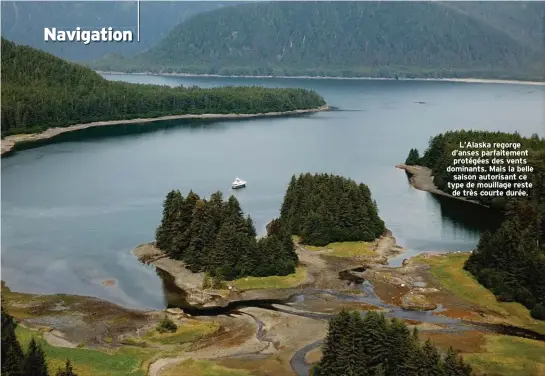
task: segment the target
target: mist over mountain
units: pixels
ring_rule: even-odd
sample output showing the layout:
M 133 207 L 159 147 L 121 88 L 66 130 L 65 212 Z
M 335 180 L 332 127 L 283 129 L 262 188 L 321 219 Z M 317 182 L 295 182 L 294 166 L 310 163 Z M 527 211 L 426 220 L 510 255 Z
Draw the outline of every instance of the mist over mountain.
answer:
M 462 77 L 544 79 L 543 17 L 545 8 L 544 2 L 339 2 L 259 2 L 226 7 L 195 15 L 174 28 L 160 43 L 132 59 L 105 59 L 92 65 L 98 69 L 111 70 L 261 75 L 362 76 L 403 77 Z
M 107 54 L 133 55 L 144 50 L 157 43 L 169 33 L 171 29 L 187 18 L 200 12 L 211 10 L 234 4 L 236 2 L 196 1 L 140 1 L 141 17 L 140 42 L 124 43 L 92 43 L 86 46 L 79 43 L 68 43 L 44 42 L 44 27 L 55 27 L 70 30 L 74 30 L 77 26 L 89 28 L 113 27 L 132 30 L 136 40 L 137 12 L 137 3 L 133 1 L 1 1 L 1 28 L 2 36 L 17 43 L 40 49 L 66 59 L 77 61 L 82 61 L 98 59 Z

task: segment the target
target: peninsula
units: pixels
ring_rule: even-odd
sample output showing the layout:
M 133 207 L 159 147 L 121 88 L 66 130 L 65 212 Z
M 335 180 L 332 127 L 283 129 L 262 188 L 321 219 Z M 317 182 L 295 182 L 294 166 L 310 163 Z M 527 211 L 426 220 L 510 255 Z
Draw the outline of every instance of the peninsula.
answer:
M 135 84 L 109 81 L 90 69 L 65 61 L 47 53 L 25 46 L 19 46 L 2 38 L 2 154 L 8 153 L 18 142 L 30 142 L 52 138 L 60 134 L 92 127 L 181 119 L 225 119 L 291 115 L 327 110 L 327 106 L 323 98 L 312 90 L 288 88 L 238 87 L 204 88 L 194 87 L 175 87 Z

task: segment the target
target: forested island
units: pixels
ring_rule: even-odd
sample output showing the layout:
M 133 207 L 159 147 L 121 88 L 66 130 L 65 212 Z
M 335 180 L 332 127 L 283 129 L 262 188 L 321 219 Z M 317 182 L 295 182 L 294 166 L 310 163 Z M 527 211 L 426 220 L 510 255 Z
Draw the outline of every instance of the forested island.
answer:
M 441 134 L 432 138 L 423 156 L 419 157 L 418 149 L 411 149 L 405 164 L 412 165 L 421 165 L 431 169 L 434 176 L 434 182 L 438 187 L 446 190 L 447 182 L 453 182 L 453 173 L 447 172 L 446 169 L 453 161 L 452 151 L 458 148 L 460 142 L 470 141 L 479 142 L 516 142 L 522 145 L 521 149 L 529 151 L 527 164 L 533 168 L 528 179 L 533 184 L 528 197 L 507 198 L 503 197 L 494 199 L 478 197 L 478 201 L 494 207 L 503 213 L 504 219 L 498 231 L 483 233 L 477 246 L 465 264 L 465 269 L 471 272 L 481 284 L 488 288 L 502 301 L 518 301 L 531 310 L 531 315 L 537 319 L 545 320 L 545 140 L 536 135 L 527 138 L 520 135 L 500 132 L 468 131 L 463 130 Z
M 75 124 L 141 118 L 156 118 L 170 115 L 231 114 L 250 114 L 281 113 L 299 110 L 315 109 L 325 105 L 323 98 L 313 91 L 304 89 L 249 87 L 226 87 L 205 89 L 197 87 L 176 87 L 136 84 L 109 81 L 89 69 L 74 63 L 67 62 L 52 55 L 30 47 L 18 45 L 2 38 L 1 44 L 2 104 L 1 114 L 2 132 L 3 137 L 11 134 L 40 132 L 52 127 L 67 127 Z
M 292 177 L 286 192 L 281 209 L 280 222 L 291 234 L 298 235 L 304 244 L 322 246 L 335 242 L 352 241 L 371 241 L 383 234 L 385 230 L 384 223 L 378 215 L 377 203 L 372 199 L 370 189 L 363 183 L 358 184 L 351 179 L 329 174 L 314 174 L 307 173 Z
M 542 2 L 511 3 L 405 2 L 259 2 L 230 6 L 198 14 L 182 22 L 155 46 L 133 57 L 112 55 L 89 64 L 95 69 L 109 71 L 272 76 L 431 78 L 477 78 L 535 80 L 544 81 L 545 73 L 542 62 L 545 55 L 540 27 L 545 9 Z
M 328 333 L 323 346 L 323 356 L 319 363 L 312 369 L 311 376 L 345 375 L 364 376 L 472 376 L 472 368 L 462 360 L 451 347 L 443 358 L 436 347 L 428 340 L 424 345 L 420 344 L 419 335 L 416 329 L 411 332 L 403 321 L 395 319 L 389 320 L 384 315 L 372 311 L 367 313 L 364 318 L 358 311 L 343 311 L 329 321 Z
M 257 234 L 250 216 L 245 218 L 236 197 L 232 196 L 225 202 L 220 191 L 210 195 L 209 201 L 190 191 L 185 199 L 179 191 L 170 191 L 164 201 L 162 221 L 156 232 L 156 246 L 168 254 L 170 258 L 183 261 L 192 272 L 205 272 L 219 280 L 230 280 L 247 276 L 263 277 L 273 275 L 287 275 L 295 272 L 298 259 L 291 236 L 280 226 L 271 226 L 266 237 L 256 239 Z

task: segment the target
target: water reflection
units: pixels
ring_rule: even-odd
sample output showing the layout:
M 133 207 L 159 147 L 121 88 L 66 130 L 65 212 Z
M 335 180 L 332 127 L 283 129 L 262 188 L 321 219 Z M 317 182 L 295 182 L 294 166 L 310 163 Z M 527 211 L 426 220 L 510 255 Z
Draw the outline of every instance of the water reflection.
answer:
M 31 149 L 47 145 L 66 142 L 83 142 L 102 139 L 113 138 L 117 141 L 121 140 L 123 136 L 128 137 L 137 137 L 143 134 L 182 127 L 192 130 L 201 130 L 208 129 L 217 131 L 226 130 L 234 123 L 255 120 L 257 117 L 252 118 L 212 119 L 188 119 L 160 120 L 152 122 L 119 124 L 120 125 L 90 127 L 60 134 L 52 138 L 48 139 L 37 140 L 32 142 L 20 142 L 15 145 L 9 153 L 4 155 L 4 157 L 11 156 L 14 152 Z M 307 114 L 303 113 L 302 114 L 280 115 L 274 118 L 292 117 L 307 117 L 312 115 L 312 113 Z
M 463 231 L 474 235 L 478 235 L 486 230 L 495 231 L 500 225 L 504 215 L 496 209 L 489 208 L 471 203 L 453 199 L 445 196 L 429 194 L 439 205 L 442 222 L 451 227 L 456 231 Z

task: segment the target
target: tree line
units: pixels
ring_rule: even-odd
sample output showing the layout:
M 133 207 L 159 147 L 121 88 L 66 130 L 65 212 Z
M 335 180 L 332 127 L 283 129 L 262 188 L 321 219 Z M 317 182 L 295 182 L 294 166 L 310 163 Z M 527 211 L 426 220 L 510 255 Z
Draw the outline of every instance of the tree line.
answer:
M 344 2 L 267 2 L 247 3 L 200 14 L 190 18 L 176 27 L 157 45 L 131 58 L 111 57 L 92 63 L 96 69 L 234 75 L 262 75 L 368 77 L 480 77 L 494 78 L 544 79 L 543 58 L 544 51 L 540 36 L 540 28 L 543 5 L 532 4 L 525 7 L 506 5 L 483 5 L 485 16 L 478 17 L 452 4 L 445 5 L 441 3 L 367 2 L 348 1 Z M 518 39 L 513 37 L 515 33 L 506 31 L 506 23 L 519 33 Z M 513 15 L 508 20 L 502 13 Z M 500 20 L 503 27 L 496 27 Z
M 27 351 L 24 352 L 16 336 L 15 331 L 17 324 L 13 317 L 6 311 L 2 301 L 1 310 L 1 372 L 2 376 L 46 376 L 50 375 L 46 361 L 46 356 L 40 344 L 33 338 L 30 340 Z M 67 360 L 64 368 L 59 368 L 55 375 L 58 376 L 78 376 L 73 370 L 70 360 Z
M 451 347 L 443 357 L 436 347 L 428 340 L 422 346 L 416 328 L 411 332 L 403 321 L 395 319 L 389 320 L 382 314 L 371 311 L 363 317 L 358 311 L 342 311 L 329 321 L 328 333 L 323 346 L 323 357 L 317 365 L 310 371 L 312 376 L 348 375 L 355 376 L 472 376 L 472 368 L 462 360 Z
M 545 320 L 545 140 L 536 135 L 526 138 L 519 135 L 500 132 L 468 131 L 462 130 L 438 135 L 430 139 L 429 146 L 422 157 L 418 159 L 418 151 L 412 148 L 406 162 L 423 165 L 432 169 L 435 183 L 440 189 L 446 189 L 447 182 L 453 182 L 453 173 L 446 172 L 446 167 L 451 164 L 453 157 L 450 152 L 458 148 L 459 142 L 469 141 L 482 142 L 518 142 L 522 144 L 521 149 L 529 149 L 528 165 L 533 167 L 533 172 L 526 174 L 533 185 L 527 197 L 486 199 L 479 197 L 477 201 L 501 210 L 504 217 L 499 229 L 493 232 L 483 232 L 477 246 L 463 267 L 474 275 L 480 283 L 494 293 L 499 300 L 520 302 L 529 309 L 532 316 L 537 319 Z
M 207 88 L 191 87 L 173 87 L 155 85 L 133 84 L 106 80 L 94 71 L 79 65 L 65 61 L 45 52 L 25 46 L 19 46 L 2 38 L 1 46 L 2 102 L 1 116 L 2 136 L 15 133 L 36 132 L 52 127 L 63 127 L 75 124 L 101 121 L 159 117 L 169 115 L 194 114 L 224 114 L 235 113 L 242 114 L 289 111 L 316 108 L 326 103 L 315 91 L 293 88 L 234 87 Z
M 384 223 L 378 214 L 376 202 L 372 199 L 370 189 L 363 183 L 358 184 L 351 179 L 329 174 L 314 174 L 307 173 L 297 176 L 292 176 L 281 207 L 280 221 L 282 225 L 289 233 L 299 235 L 302 242 L 310 245 L 323 246 L 333 242 L 352 241 L 372 241 L 384 233 L 385 229 Z
M 273 275 L 287 275 L 293 273 L 298 262 L 298 258 L 290 234 L 280 225 L 269 226 L 267 237 L 256 239 L 256 231 L 250 216 L 244 217 L 237 198 L 231 195 L 225 202 L 220 191 L 213 193 L 208 200 L 201 198 L 191 190 L 185 198 L 178 190 L 173 190 L 167 194 L 163 207 L 163 215 L 161 223 L 156 232 L 156 245 L 173 259 L 182 260 L 192 272 L 205 272 L 218 279 L 230 280 L 246 276 L 254 276 L 261 277 Z
M 449 131 L 430 138 L 427 148 L 421 158 L 417 149 L 411 149 L 405 163 L 411 165 L 421 165 L 430 168 L 433 172 L 435 186 L 446 192 L 451 193 L 446 183 L 454 181 L 454 176 L 458 173 L 447 171 L 447 167 L 452 165 L 454 158 L 461 158 L 452 155 L 453 150 L 463 150 L 459 148 L 459 143 L 470 142 L 507 143 L 513 142 L 522 144 L 520 150 L 529 150 L 529 155 L 527 164 L 531 166 L 537 162 L 542 151 L 545 150 L 545 139 L 539 137 L 539 135 L 535 134 L 528 138 L 524 137 L 517 133 L 513 133 L 467 130 L 459 130 L 455 131 Z M 477 196 L 472 199 L 489 206 L 500 209 L 504 208 L 507 202 L 505 197 L 492 198 L 488 197 Z M 489 165 L 481 163 L 470 166 L 481 166 L 485 168 Z M 484 159 L 491 159 L 495 157 L 484 157 Z M 476 186 L 473 190 L 480 191 Z
M 507 203 L 504 220 L 497 231 L 483 233 L 477 247 L 472 253 L 465 265 L 465 269 L 477 277 L 478 281 L 493 292 L 500 301 L 516 301 L 521 303 L 529 309 L 532 317 L 541 320 L 545 320 L 545 147 L 539 154 L 535 156 L 531 164 L 534 168 L 532 179 L 533 186 L 530 197 L 513 199 Z

